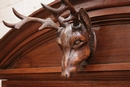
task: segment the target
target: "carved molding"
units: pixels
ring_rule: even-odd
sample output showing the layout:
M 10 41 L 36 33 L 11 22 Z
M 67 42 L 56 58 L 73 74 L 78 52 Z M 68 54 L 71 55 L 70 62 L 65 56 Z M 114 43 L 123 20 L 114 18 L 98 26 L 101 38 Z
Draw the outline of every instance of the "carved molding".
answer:
M 80 2 L 80 4 L 76 4 L 73 2 L 74 5 L 77 10 L 79 5 L 82 6 L 88 10 L 88 12 L 90 15 L 92 21 L 92 25 L 95 26 L 109 25 L 118 24 L 130 23 L 129 20 L 129 16 L 130 12 L 126 10 L 122 10 L 130 8 L 128 5 L 128 0 L 127 2 L 123 1 L 122 0 L 122 4 L 119 3 L 115 1 L 111 3 L 111 2 L 101 5 L 100 5 L 102 2 L 101 0 L 98 4 L 92 1 L 90 2 L 89 3 L 94 3 L 98 5 L 94 5 L 90 6 L 91 5 L 87 2 L 83 0 L 77 2 Z M 40 27 L 40 24 L 36 23 L 32 22 L 34 23 L 29 23 L 24 26 L 23 27 L 23 28 L 17 31 L 18 30 L 13 30 L 13 29 L 1 39 L 0 43 L 1 47 L 0 48 L 1 52 L 1 56 L 0 60 L 3 61 L 8 62 L 3 64 L 3 62 L 1 62 L 1 68 L 4 67 L 2 68 L 6 67 L 7 68 L 14 60 L 14 59 L 18 60 L 17 57 L 13 57 L 13 59 L 8 55 L 12 55 L 22 47 L 28 44 L 28 45 L 35 39 L 36 39 L 42 35 L 48 30 L 44 30 L 43 32 L 39 32 L 36 30 L 39 25 Z M 31 16 L 41 17 L 41 18 L 45 17 L 46 18 L 47 16 L 42 16 L 44 15 L 48 15 L 49 18 L 50 14 L 47 12 L 42 8 L 41 9 L 33 13 Z M 98 15 L 97 11 L 101 11 L 104 10 L 100 8 L 107 8 L 108 11 L 99 15 L 100 16 L 95 16 Z M 60 3 L 57 1 L 53 3 L 52 2 L 51 6 L 56 7 L 54 6 Z M 114 10 L 119 9 L 119 8 L 123 9 L 120 11 L 116 13 L 115 12 Z M 26 55 L 26 51 L 29 51 L 29 49 L 23 49 Z M 5 44 L 7 44 L 10 43 L 10 45 L 7 45 L 5 48 Z M 19 55 L 18 51 L 15 55 Z M 118 7 L 116 8 L 109 8 L 111 7 Z M 17 40 L 15 40 L 16 37 L 14 36 L 17 36 Z M 44 43 L 44 40 L 47 41 L 46 39 L 43 39 L 43 41 Z M 101 6 L 97 9 L 95 9 L 99 6 Z M 51 31 L 55 31 L 53 30 L 49 30 L 51 33 Z M 21 43 L 25 43 L 24 44 L 20 45 Z M 86 3 L 89 5 L 84 5 Z M 35 42 L 34 45 L 32 46 L 35 46 Z M 8 60 L 9 58 L 10 60 L 10 61 Z M 96 14 L 97 15 L 93 15 L 95 14 Z M 20 35 L 22 34 L 23 36 Z M 38 47 L 38 42 L 37 45 Z M 120 6 L 122 7 L 119 7 Z M 10 41 L 11 40 L 13 41 Z
M 0 68 L 2 69 L 11 68 L 15 62 L 16 62 L 22 58 L 20 57 L 25 55 L 42 44 L 46 43 L 47 42 L 56 38 L 56 34 L 55 36 L 56 31 L 54 30 L 45 30 L 41 32 L 37 31 L 37 29 L 40 25 L 39 23 L 31 22 L 22 27 L 20 30 L 15 30 L 13 29 L 0 40 L 0 56 L 1 54 L 0 61 Z M 75 7 L 77 9 L 82 6 L 87 10 L 91 18 L 92 22 L 93 28 L 104 26 L 112 25 L 125 24 L 129 24 L 130 22 L 130 17 L 129 15 L 130 13 L 128 9 L 130 8 L 129 4 L 130 2 L 128 1 L 122 1 L 122 3 L 118 3 L 116 0 L 112 2 L 106 1 L 103 5 L 102 2 L 104 0 L 99 0 L 97 4 L 96 2 L 98 1 L 90 1 L 86 2 L 86 0 L 81 0 L 76 2 L 70 1 Z M 52 15 L 50 14 L 42 8 L 41 9 L 33 13 L 31 16 L 33 16 L 43 18 L 45 14 L 45 18 L 50 17 L 52 17 Z M 59 1 L 57 1 L 51 4 L 50 5 L 55 7 L 55 6 L 60 4 Z M 114 12 L 118 9 L 119 9 L 120 7 L 121 11 Z M 65 16 L 69 14 L 67 13 L 63 15 Z M 3 78 L 8 77 L 4 75 Z M 94 66 L 95 69 L 98 66 Z M 91 4 L 89 3 L 94 3 L 96 4 Z M 3 73 L 7 71 L 2 71 Z M 129 70 L 129 67 L 126 69 Z M 9 45 L 6 44 L 10 43 L 9 44 Z M 84 71 L 87 72 L 87 71 L 88 70 Z M 81 4 L 76 4 L 79 3 Z M 55 20 L 54 17 L 53 19 Z M 128 64 L 129 66 L 129 61 Z M 126 66 L 127 68 L 127 63 Z M 30 47 L 31 45 L 31 49 Z M 25 74 L 27 74 L 26 72 Z M 24 36 L 21 36 L 22 35 Z M 37 43 L 34 43 L 35 42 Z M 41 43 L 38 43 L 39 42 Z M 16 71 L 17 73 L 17 70 Z M 91 70 L 90 71 L 91 73 Z M 105 78 L 105 75 L 104 76 Z

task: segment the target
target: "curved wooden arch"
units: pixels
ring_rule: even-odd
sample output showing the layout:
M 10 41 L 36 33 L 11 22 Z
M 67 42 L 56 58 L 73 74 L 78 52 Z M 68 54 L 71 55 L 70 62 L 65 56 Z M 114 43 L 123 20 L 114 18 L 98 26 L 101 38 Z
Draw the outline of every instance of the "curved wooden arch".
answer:
M 90 80 L 98 80 L 96 79 L 105 80 L 106 78 L 104 77 L 110 77 L 106 80 L 112 80 L 117 81 L 117 76 L 120 81 L 124 79 L 129 79 L 130 61 L 129 57 L 130 47 L 129 42 L 130 34 L 129 36 L 130 29 L 129 31 L 130 23 L 130 10 L 129 12 L 130 7 L 129 5 L 130 1 L 128 0 L 112 0 L 114 1 L 108 0 L 81 0 L 73 1 L 75 0 L 70 0 L 70 1 L 78 11 L 80 7 L 81 8 L 85 8 L 89 15 L 91 19 L 93 28 L 96 32 L 98 41 L 97 48 L 95 55 L 88 62 L 88 66 L 82 66 L 81 70 L 79 70 L 80 72 L 73 78 L 69 81 Z M 58 82 L 59 80 L 59 75 L 61 67 L 60 66 L 60 62 L 62 54 L 58 46 L 57 45 L 55 40 L 56 36 L 56 32 L 55 30 L 47 29 L 40 31 L 36 29 L 42 24 L 34 22 L 30 22 L 22 27 L 20 30 L 11 29 L 0 41 L 0 78 L 11 79 L 21 79 L 19 80 L 28 79 L 33 79 L 34 81 L 34 76 L 38 76 L 35 78 L 38 80 L 44 79 L 45 81 L 48 80 L 54 80 L 54 77 Z M 42 8 L 30 15 L 31 16 L 37 17 L 44 18 L 44 19 L 50 17 L 54 20 L 55 20 L 53 16 L 47 11 Z M 60 4 L 59 0 L 57 0 L 48 5 L 53 7 L 57 7 L 61 5 Z M 69 12 L 67 12 L 62 15 L 67 17 L 68 13 Z M 24 78 L 24 76 L 28 76 L 28 78 Z M 104 83 L 100 83 L 101 86 Z M 91 73 L 86 73 L 88 72 L 93 72 Z M 125 73 L 125 75 L 122 74 Z M 43 76 L 40 75 L 43 74 Z M 97 76 L 97 78 L 94 77 Z M 52 73 L 54 74 L 49 74 Z M 17 77 L 12 77 L 15 76 Z M 124 84 L 126 83 L 121 83 Z
M 53 38 L 57 37 L 55 35 L 56 31 L 52 30 L 48 30 L 38 31 L 37 29 L 40 24 L 33 22 L 34 23 L 29 23 L 22 27 L 22 29 L 18 30 L 13 29 L 1 39 L 0 46 L 0 50 L 1 50 L 0 54 L 1 56 L 0 61 L 1 59 L 0 67 L 3 68 L 7 68 L 13 64 L 16 59 L 17 61 L 19 57 L 24 55 L 36 47 L 49 40 L 51 40 L 48 38 Z M 115 0 L 115 1 L 112 2 L 108 1 L 103 2 L 102 0 L 89 1 L 81 0 L 76 2 L 72 1 L 69 1 L 73 4 L 77 10 L 82 7 L 85 8 L 90 15 L 92 22 L 93 27 L 106 25 L 121 24 L 125 23 L 129 23 L 130 19 L 128 18 L 130 18 L 129 14 L 130 14 L 129 10 L 127 10 L 129 7 L 129 1 L 123 1 L 119 2 Z M 46 19 L 45 18 L 49 17 L 53 18 L 51 14 L 43 9 L 44 8 L 42 8 L 35 12 L 31 15 L 29 16 L 33 16 L 42 18 Z M 60 5 L 60 1 L 56 1 L 52 3 L 51 2 L 50 6 L 56 7 Z M 67 15 L 69 13 L 66 13 L 63 15 Z M 121 10 L 119 11 L 115 11 L 119 9 Z M 45 39 L 43 38 L 46 37 Z

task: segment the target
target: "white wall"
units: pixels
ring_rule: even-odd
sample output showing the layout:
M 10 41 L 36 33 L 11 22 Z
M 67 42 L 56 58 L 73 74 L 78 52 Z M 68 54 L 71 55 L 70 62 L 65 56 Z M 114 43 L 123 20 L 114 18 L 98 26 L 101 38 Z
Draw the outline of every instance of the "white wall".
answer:
M 12 11 L 12 7 L 16 9 L 19 13 L 26 15 L 26 16 L 30 14 L 36 10 L 42 7 L 40 3 L 48 4 L 49 3 L 55 0 L 0 0 L 0 38 L 2 38 L 4 34 L 5 35 L 10 29 L 6 27 L 5 27 L 3 23 L 2 24 L 2 20 L 6 21 L 10 23 L 15 23 L 19 21 L 19 19 L 14 15 Z M 0 87 L 1 87 L 1 79 L 0 81 Z
M 10 30 L 10 29 L 4 26 L 2 22 L 2 20 L 4 20 L 10 23 L 15 23 L 19 21 L 20 20 L 16 17 L 15 16 L 12 11 L 12 7 L 16 9 L 19 13 L 26 15 L 28 15 L 35 11 L 36 10 L 42 7 L 40 3 L 48 4 L 49 3 L 55 0 L 0 0 L 0 38 L 2 38 L 2 36 Z

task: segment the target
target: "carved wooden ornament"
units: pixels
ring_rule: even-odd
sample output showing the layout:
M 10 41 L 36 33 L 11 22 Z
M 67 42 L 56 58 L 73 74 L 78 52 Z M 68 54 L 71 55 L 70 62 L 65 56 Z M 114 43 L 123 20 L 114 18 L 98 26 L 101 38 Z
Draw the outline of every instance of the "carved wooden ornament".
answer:
M 6 26 L 11 28 L 20 29 L 23 25 L 27 23 L 27 22 L 34 21 L 42 23 L 42 26 L 37 30 L 41 30 L 44 29 L 48 27 L 54 29 L 56 29 L 58 33 L 57 34 L 57 42 L 63 53 L 63 57 L 61 63 L 62 61 L 62 70 L 61 77 L 67 78 L 71 77 L 76 73 L 78 68 L 82 62 L 82 61 L 86 60 L 91 57 L 94 53 L 96 46 L 96 36 L 94 32 L 91 28 L 91 22 L 89 17 L 85 10 L 82 8 L 78 11 L 77 12 L 71 4 L 70 4 L 68 0 L 61 0 L 61 5 L 58 9 L 57 7 L 56 9 L 43 4 L 42 5 L 44 8 L 51 12 L 58 21 L 60 25 L 59 27 L 51 18 L 44 19 L 33 17 L 29 17 L 19 14 L 14 8 L 13 10 L 14 14 L 19 18 L 23 21 L 21 21 L 15 24 L 10 24 L 6 22 L 3 21 L 3 22 Z M 66 10 L 70 10 L 70 14 L 67 18 L 63 18 L 61 15 L 62 13 L 66 11 Z

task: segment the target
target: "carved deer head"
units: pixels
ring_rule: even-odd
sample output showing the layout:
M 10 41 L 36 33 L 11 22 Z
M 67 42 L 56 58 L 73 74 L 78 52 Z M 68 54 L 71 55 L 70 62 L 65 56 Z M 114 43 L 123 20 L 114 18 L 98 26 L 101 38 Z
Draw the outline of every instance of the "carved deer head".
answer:
M 67 1 L 69 0 L 61 0 L 61 6 L 57 9 L 50 7 L 46 5 L 42 4 L 43 7 L 51 12 L 58 21 L 60 25 L 60 26 L 53 22 L 53 20 L 49 18 L 45 19 L 24 16 L 20 14 L 14 9 L 13 10 L 14 14 L 19 18 L 23 20 L 18 23 L 14 24 L 10 24 L 3 21 L 4 24 L 9 27 L 19 29 L 26 23 L 32 21 L 36 21 L 42 23 L 42 26 L 37 30 L 41 30 L 47 27 L 51 27 L 53 29 L 57 29 L 57 42 L 61 49 L 63 53 L 62 64 L 62 71 L 61 76 L 65 78 L 68 78 L 72 76 L 76 73 L 79 66 L 80 66 L 81 62 L 87 59 L 92 56 L 95 50 L 96 46 L 96 37 L 94 32 L 91 28 L 91 23 L 90 19 L 88 15 L 82 7 L 79 11 L 76 11 L 72 5 Z M 61 15 L 62 13 L 66 11 L 66 10 L 70 10 L 70 14 L 67 18 L 63 18 Z

